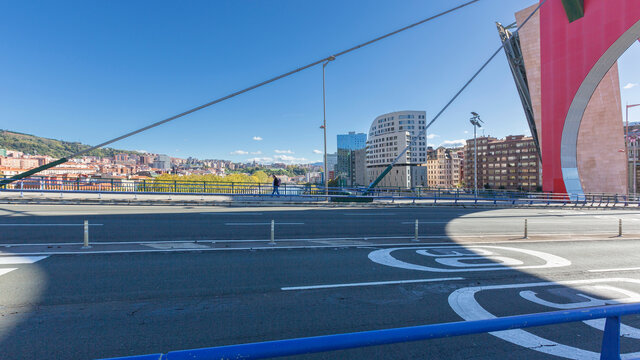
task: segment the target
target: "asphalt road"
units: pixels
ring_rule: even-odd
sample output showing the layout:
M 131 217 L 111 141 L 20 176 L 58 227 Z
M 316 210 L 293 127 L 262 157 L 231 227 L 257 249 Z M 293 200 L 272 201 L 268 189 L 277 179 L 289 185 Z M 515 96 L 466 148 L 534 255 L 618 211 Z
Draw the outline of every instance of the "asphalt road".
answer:
M 524 218 L 528 221 L 528 234 L 605 234 L 618 235 L 618 220 L 622 218 L 624 233 L 640 235 L 640 210 L 555 210 L 519 208 L 515 209 L 469 209 L 449 207 L 403 208 L 231 208 L 131 206 L 69 205 L 1 205 L 0 210 L 0 244 L 17 243 L 31 243 L 82 242 L 82 224 L 85 219 L 91 224 L 91 242 L 119 241 L 126 242 L 134 241 L 268 239 L 270 235 L 270 222 L 274 219 L 276 237 L 280 239 L 330 238 L 351 237 L 360 238 L 382 236 L 413 236 L 415 220 L 419 220 L 420 234 L 424 236 L 505 235 L 523 234 Z
M 0 253 L 0 359 L 85 359 L 139 354 L 240 343 L 458 321 L 493 316 L 505 316 L 619 302 L 640 302 L 640 240 L 608 238 L 594 241 L 514 241 L 458 244 L 446 238 L 409 247 L 350 247 L 188 252 L 59 255 L 21 258 Z M 626 223 L 632 223 L 636 213 L 590 212 L 581 213 L 509 210 L 465 211 L 458 209 L 429 209 L 422 211 L 395 209 L 273 211 L 263 208 L 260 215 L 203 214 L 183 212 L 186 232 L 196 223 L 220 216 L 219 223 L 235 217 L 260 217 L 261 221 L 278 213 L 283 221 L 311 222 L 311 216 L 330 223 L 323 227 L 313 222 L 320 233 L 299 233 L 305 236 L 336 236 L 346 232 L 361 234 L 374 228 L 392 233 L 404 228 L 403 219 L 451 219 L 440 230 L 473 231 L 480 233 L 504 232 L 511 219 L 543 219 L 548 232 L 560 224 L 583 231 L 601 231 L 594 223 L 607 224 L 621 216 Z M 298 359 L 518 359 L 597 358 L 602 335 L 597 324 L 578 323 L 527 329 L 527 333 L 509 337 L 486 334 L 294 357 Z M 69 210 L 67 215 L 43 214 L 51 209 L 11 209 L 14 216 L 2 216 L 2 223 L 44 223 L 84 218 Z M 166 223 L 177 213 L 91 215 L 121 234 L 127 231 L 117 230 L 115 217 L 138 217 L 149 226 L 172 231 Z M 623 353 L 640 352 L 640 316 L 623 317 L 627 335 L 622 344 Z M 44 233 L 41 227 L 26 228 L 26 235 L 2 233 L 3 241 L 63 241 L 57 232 Z M 226 229 L 228 235 L 245 236 Z

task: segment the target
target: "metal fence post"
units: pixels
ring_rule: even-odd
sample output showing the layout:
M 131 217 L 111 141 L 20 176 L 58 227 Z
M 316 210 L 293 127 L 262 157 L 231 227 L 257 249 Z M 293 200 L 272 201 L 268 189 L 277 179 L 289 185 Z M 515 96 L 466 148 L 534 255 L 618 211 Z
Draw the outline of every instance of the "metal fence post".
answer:
M 623 219 L 619 218 L 619 222 L 618 226 L 619 224 L 618 231 L 618 237 L 622 237 L 622 220 Z
M 89 227 L 88 220 L 84 220 L 84 244 L 82 248 L 85 249 L 91 248 L 91 246 L 89 244 Z
M 414 241 L 419 241 L 419 223 L 418 219 L 415 219 L 415 226 Z
M 275 245 L 274 235 L 275 225 L 275 221 L 273 220 L 271 220 L 271 225 L 270 240 L 269 245 Z

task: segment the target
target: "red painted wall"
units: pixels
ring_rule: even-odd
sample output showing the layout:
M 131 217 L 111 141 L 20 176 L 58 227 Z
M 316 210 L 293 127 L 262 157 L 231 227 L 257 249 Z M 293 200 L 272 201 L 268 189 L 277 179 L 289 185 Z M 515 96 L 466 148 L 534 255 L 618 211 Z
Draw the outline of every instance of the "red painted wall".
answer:
M 541 91 L 542 95 L 541 138 L 543 173 L 543 190 L 561 193 L 566 192 L 562 174 L 560 151 L 563 127 L 567 113 L 577 91 L 583 80 L 602 55 L 621 35 L 640 19 L 640 0 L 584 0 L 585 16 L 569 24 L 561 0 L 547 0 L 541 8 L 540 30 L 541 60 Z

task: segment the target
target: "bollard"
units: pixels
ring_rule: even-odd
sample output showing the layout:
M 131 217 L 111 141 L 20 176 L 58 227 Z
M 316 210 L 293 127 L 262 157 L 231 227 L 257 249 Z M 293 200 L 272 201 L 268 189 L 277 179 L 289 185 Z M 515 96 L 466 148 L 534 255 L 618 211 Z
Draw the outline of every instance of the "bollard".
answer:
M 618 237 L 622 237 L 622 220 L 620 217 L 619 221 L 618 236 Z
M 270 240 L 269 245 L 274 245 L 276 244 L 274 240 L 274 232 L 275 224 L 274 220 L 271 220 L 271 225 Z
M 419 222 L 417 218 L 415 221 L 415 229 L 414 240 L 412 241 L 419 241 L 418 237 L 419 235 Z
M 84 249 L 88 249 L 92 247 L 89 244 L 89 227 L 88 220 L 84 220 L 84 244 L 82 248 Z
M 526 218 L 524 220 L 524 237 L 523 237 L 524 239 L 528 239 L 528 222 Z

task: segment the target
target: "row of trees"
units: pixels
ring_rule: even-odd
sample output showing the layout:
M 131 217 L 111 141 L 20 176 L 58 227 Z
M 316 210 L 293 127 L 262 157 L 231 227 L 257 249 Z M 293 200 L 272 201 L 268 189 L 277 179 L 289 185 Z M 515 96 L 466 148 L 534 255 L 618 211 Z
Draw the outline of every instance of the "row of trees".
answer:
M 160 183 L 169 181 L 190 182 L 227 183 L 239 183 L 262 184 L 270 182 L 269 175 L 263 171 L 257 171 L 250 175 L 239 173 L 231 174 L 224 177 L 210 174 L 204 175 L 184 175 L 184 176 L 173 174 L 162 174 L 155 178 L 154 181 Z
M 237 170 L 231 170 L 227 169 L 227 174 L 232 174 L 247 173 L 253 176 L 257 173 L 263 172 L 268 176 L 274 175 L 279 176 L 283 175 L 291 177 L 300 175 L 304 175 L 308 172 L 307 168 L 296 165 L 289 165 L 284 168 L 280 168 L 276 169 L 270 168 L 265 168 L 261 166 L 249 167 L 243 169 Z

